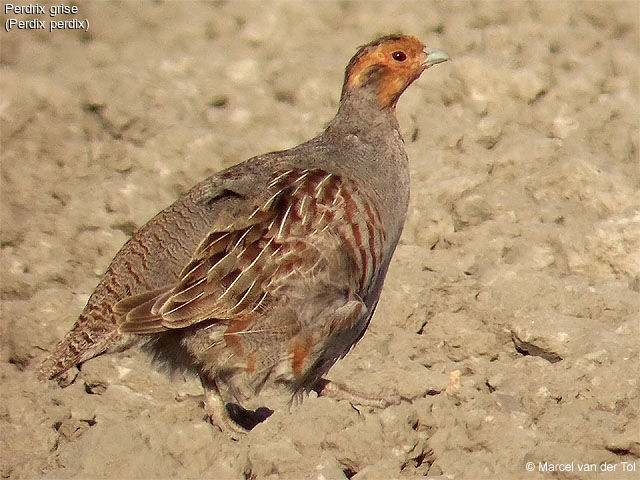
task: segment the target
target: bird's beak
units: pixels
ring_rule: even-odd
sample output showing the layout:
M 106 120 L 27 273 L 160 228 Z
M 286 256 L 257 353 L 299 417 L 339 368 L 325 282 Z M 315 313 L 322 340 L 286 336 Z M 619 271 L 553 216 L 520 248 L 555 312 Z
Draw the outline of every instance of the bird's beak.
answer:
M 424 51 L 427 55 L 426 59 L 423 64 L 424 68 L 428 68 L 432 66 L 449 60 L 450 58 L 446 53 L 441 50 L 434 48 L 428 48 Z

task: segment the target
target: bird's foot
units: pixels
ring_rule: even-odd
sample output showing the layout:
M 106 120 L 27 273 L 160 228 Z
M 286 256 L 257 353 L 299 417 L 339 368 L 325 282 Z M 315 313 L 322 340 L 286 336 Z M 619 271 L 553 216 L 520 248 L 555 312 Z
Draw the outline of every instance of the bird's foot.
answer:
M 316 385 L 314 389 L 320 396 L 325 396 L 339 400 L 346 400 L 353 404 L 377 408 L 385 408 L 391 405 L 396 405 L 400 403 L 401 399 L 399 395 L 394 395 L 383 397 L 366 394 L 337 383 L 322 378 Z
M 228 403 L 224 401 L 217 388 L 211 388 L 207 383 L 203 382 L 205 388 L 204 401 L 204 408 L 208 419 L 210 423 L 235 440 L 239 439 L 258 424 L 262 422 L 274 412 L 266 407 L 261 407 L 255 410 L 248 410 L 235 403 Z
M 204 401 L 204 408 L 206 416 L 210 423 L 235 440 L 238 440 L 249 431 L 241 426 L 232 419 L 225 403 L 222 399 L 217 391 L 205 388 Z

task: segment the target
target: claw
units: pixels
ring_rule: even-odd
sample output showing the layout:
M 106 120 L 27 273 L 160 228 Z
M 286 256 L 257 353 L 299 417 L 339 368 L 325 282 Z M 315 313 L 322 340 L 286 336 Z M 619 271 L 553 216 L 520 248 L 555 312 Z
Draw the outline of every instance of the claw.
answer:
M 358 405 L 377 408 L 385 408 L 391 405 L 397 405 L 401 403 L 401 398 L 398 394 L 387 397 L 381 397 L 369 395 L 356 391 L 345 386 L 322 378 L 318 383 L 316 391 L 319 396 L 325 396 L 339 400 L 346 400 L 353 404 Z
M 242 437 L 257 425 L 267 419 L 273 412 L 272 410 L 262 407 L 254 411 L 246 409 L 236 403 L 228 403 L 224 401 L 220 392 L 214 382 L 200 378 L 205 391 L 204 398 L 204 408 L 209 422 L 234 440 L 238 440 Z

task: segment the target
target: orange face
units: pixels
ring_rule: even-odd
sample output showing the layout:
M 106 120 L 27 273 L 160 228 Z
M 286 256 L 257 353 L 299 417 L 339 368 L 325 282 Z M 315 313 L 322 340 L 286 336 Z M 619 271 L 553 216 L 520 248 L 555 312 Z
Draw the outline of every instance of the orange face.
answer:
M 345 84 L 344 89 L 360 88 L 374 79 L 378 90 L 377 94 L 381 107 L 394 106 L 399 96 L 413 81 L 419 77 L 426 67 L 427 54 L 424 50 L 425 46 L 414 37 L 402 35 L 386 37 L 372 44 L 366 45 L 354 56 L 347 68 Z

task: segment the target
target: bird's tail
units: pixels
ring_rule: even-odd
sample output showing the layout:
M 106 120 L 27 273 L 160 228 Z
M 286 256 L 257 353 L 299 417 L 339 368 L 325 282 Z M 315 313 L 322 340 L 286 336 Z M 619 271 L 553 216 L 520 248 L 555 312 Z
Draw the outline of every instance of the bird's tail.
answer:
M 128 334 L 121 334 L 113 323 L 97 322 L 91 317 L 82 314 L 72 329 L 57 345 L 54 350 L 40 365 L 36 376 L 43 381 L 57 378 L 73 366 L 106 352 L 120 351 L 128 348 L 139 341 L 140 337 Z M 88 328 L 91 323 L 93 328 Z

